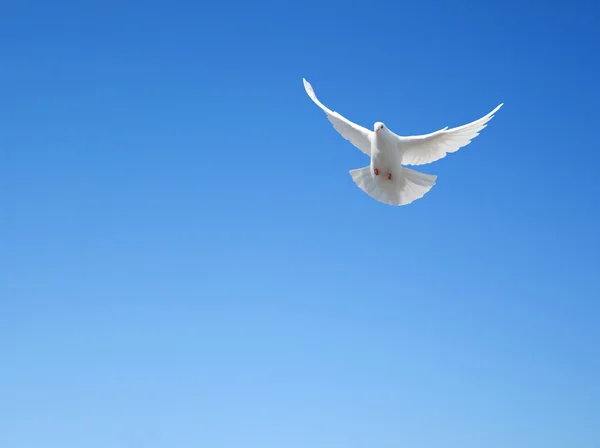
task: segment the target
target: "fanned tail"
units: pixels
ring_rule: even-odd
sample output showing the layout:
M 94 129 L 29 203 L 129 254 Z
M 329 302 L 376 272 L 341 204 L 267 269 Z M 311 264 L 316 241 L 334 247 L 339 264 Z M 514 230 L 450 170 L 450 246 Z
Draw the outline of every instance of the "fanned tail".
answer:
M 414 201 L 423 197 L 436 183 L 437 176 L 423 173 L 406 168 L 402 168 L 401 172 L 393 174 L 392 180 L 388 180 L 385 175 L 375 176 L 371 170 L 371 166 L 349 171 L 356 185 L 377 201 L 390 205 L 397 206 L 407 205 Z

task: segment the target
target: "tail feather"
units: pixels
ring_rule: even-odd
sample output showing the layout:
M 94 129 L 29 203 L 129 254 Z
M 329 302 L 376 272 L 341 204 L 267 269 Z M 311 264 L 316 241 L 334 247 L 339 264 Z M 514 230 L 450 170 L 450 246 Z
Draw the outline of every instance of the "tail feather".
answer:
M 402 171 L 394 174 L 390 181 L 384 176 L 375 176 L 371 170 L 370 166 L 349 171 L 356 185 L 377 201 L 390 205 L 398 206 L 410 204 L 412 202 L 423 197 L 436 183 L 437 176 L 423 173 L 402 167 Z

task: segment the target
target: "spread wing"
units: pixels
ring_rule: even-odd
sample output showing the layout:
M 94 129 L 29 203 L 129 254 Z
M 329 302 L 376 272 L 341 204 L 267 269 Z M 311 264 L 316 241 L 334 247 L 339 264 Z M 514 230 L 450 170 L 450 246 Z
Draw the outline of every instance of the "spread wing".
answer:
M 328 120 L 332 123 L 334 128 L 338 131 L 341 136 L 350 142 L 364 153 L 369 156 L 371 155 L 371 149 L 370 136 L 373 132 L 365 128 L 350 121 L 338 113 L 330 110 L 319 101 L 314 92 L 312 87 L 309 82 L 303 79 L 304 86 L 307 93 L 312 100 L 326 113 Z
M 430 163 L 445 157 L 448 153 L 452 153 L 467 145 L 486 127 L 488 122 L 500 108 L 504 104 L 500 104 L 491 112 L 478 120 L 462 126 L 450 129 L 446 128 L 440 130 L 429 134 L 424 135 L 403 137 L 399 135 L 399 148 L 402 152 L 402 164 L 407 165 L 421 165 Z

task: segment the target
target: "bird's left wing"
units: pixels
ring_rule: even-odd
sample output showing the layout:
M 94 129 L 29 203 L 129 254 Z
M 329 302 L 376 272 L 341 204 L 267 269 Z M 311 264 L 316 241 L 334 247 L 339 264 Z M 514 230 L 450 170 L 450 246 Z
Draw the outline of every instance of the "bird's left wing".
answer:
M 480 119 L 465 125 L 451 129 L 445 128 L 429 134 L 424 135 L 403 137 L 401 136 L 395 136 L 399 139 L 398 146 L 402 154 L 402 164 L 407 165 L 421 165 L 430 163 L 445 157 L 448 153 L 452 153 L 467 145 L 486 127 L 488 122 L 500 108 L 504 104 L 501 104 L 492 111 Z
M 320 102 L 316 96 L 310 83 L 303 78 L 303 81 L 305 89 L 310 98 L 326 113 L 328 120 L 332 123 L 334 127 L 340 134 L 344 138 L 349 141 L 358 148 L 365 154 L 369 156 L 371 155 L 371 149 L 370 136 L 373 132 L 363 127 L 352 122 L 336 112 L 332 111 Z

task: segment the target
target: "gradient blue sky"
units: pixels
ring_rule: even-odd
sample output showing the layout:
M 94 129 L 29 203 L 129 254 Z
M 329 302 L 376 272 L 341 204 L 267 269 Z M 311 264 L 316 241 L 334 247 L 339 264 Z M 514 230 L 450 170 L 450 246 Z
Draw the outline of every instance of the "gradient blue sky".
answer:
M 598 5 L 576 1 L 553 5 L 532 1 L 376 2 L 125 2 L 112 0 L 100 2 L 3 2 L 0 17 L 0 445 L 4 448 L 151 448 L 168 447 L 247 448 L 481 448 L 600 447 L 600 366 L 599 147 L 596 135 L 600 118 Z M 472 145 L 422 170 L 439 175 L 436 187 L 423 199 L 403 208 L 384 207 L 354 186 L 347 171 L 367 165 L 367 158 L 338 135 L 302 89 L 305 76 L 325 104 L 368 128 L 380 119 L 399 134 L 425 133 L 477 119 L 503 101 L 505 106 Z

